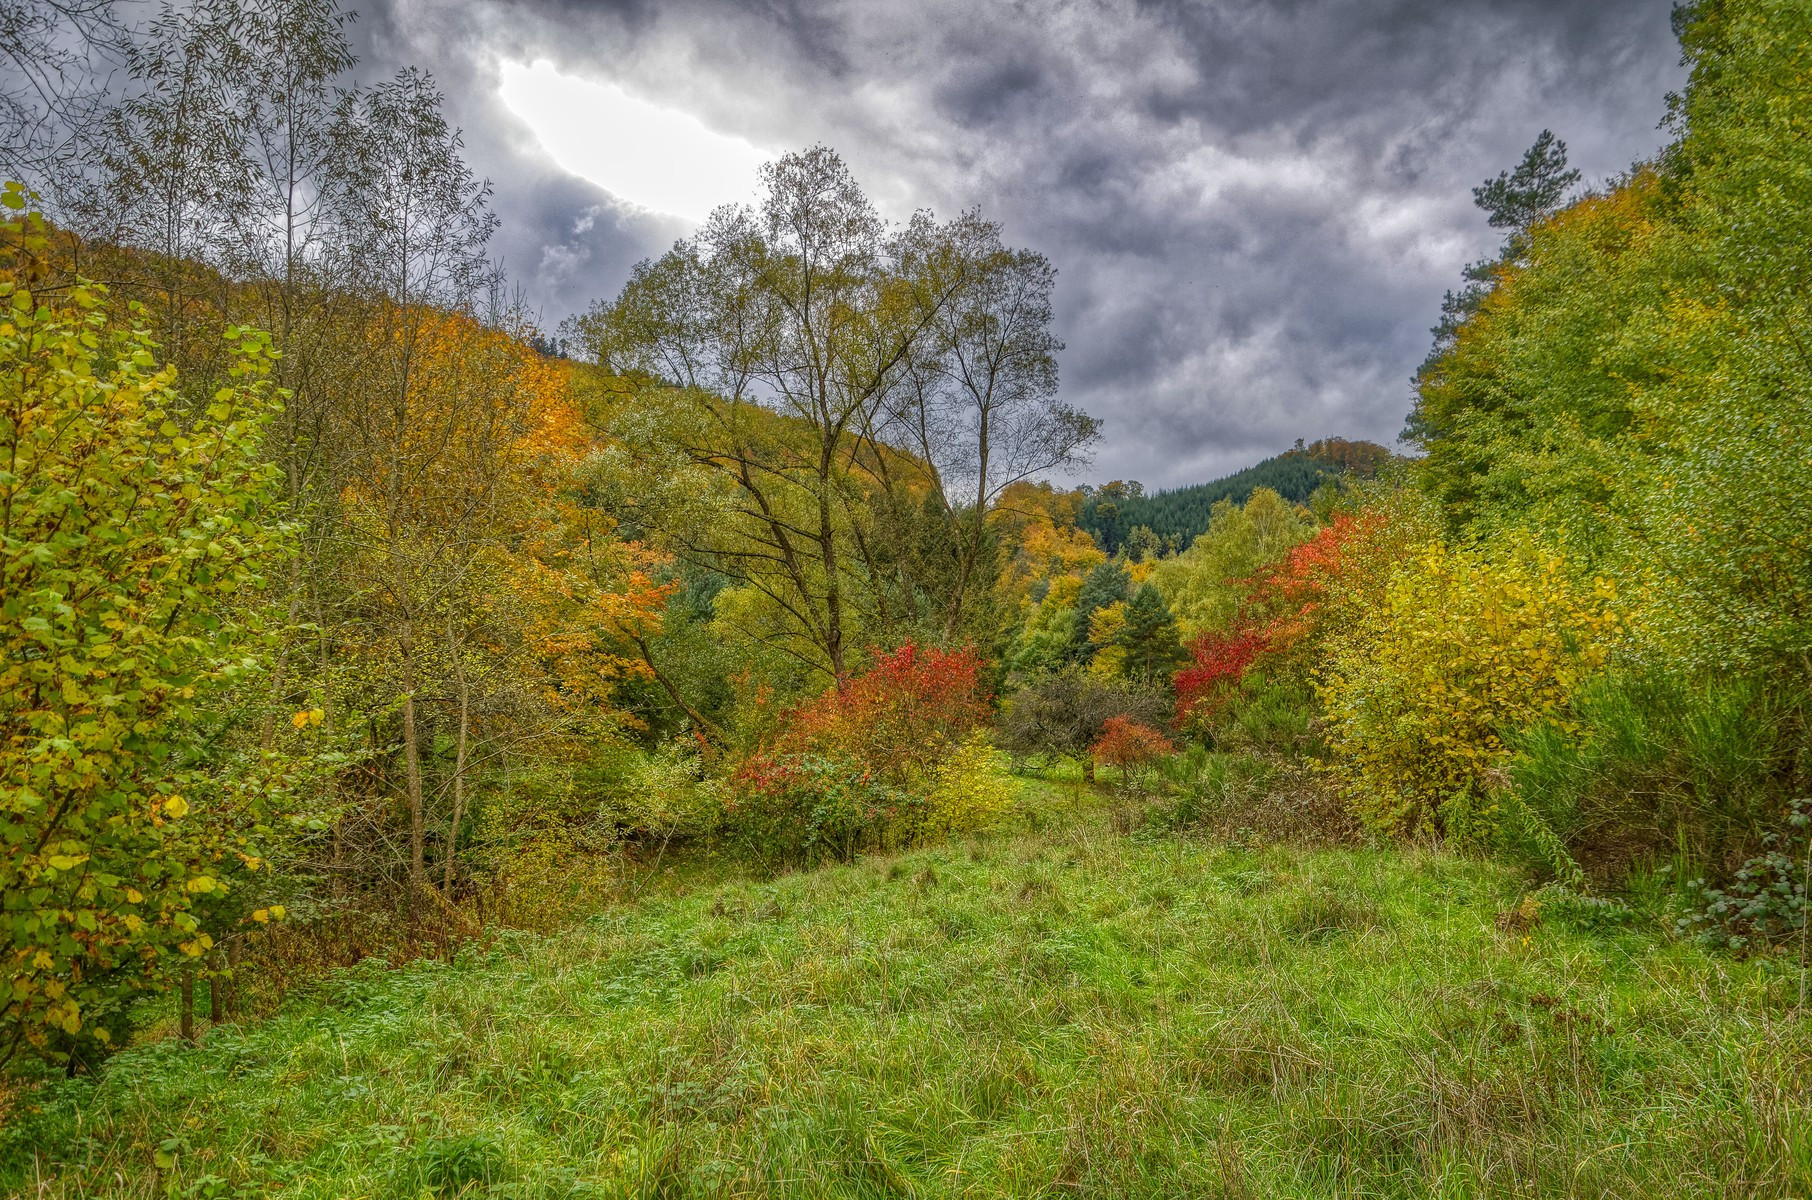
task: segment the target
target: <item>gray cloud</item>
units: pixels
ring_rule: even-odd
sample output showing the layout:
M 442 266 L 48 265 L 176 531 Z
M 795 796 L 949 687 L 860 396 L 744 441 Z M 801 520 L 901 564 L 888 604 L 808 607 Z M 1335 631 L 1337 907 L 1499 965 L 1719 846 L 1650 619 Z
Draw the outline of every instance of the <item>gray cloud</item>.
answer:
M 1556 130 L 1590 180 L 1607 178 L 1658 148 L 1665 93 L 1681 83 L 1667 0 L 1007 0 L 935 0 L 907 7 L 846 0 L 756 0 L 740 6 L 702 0 L 382 0 L 357 26 L 368 73 L 416 62 L 442 81 L 476 170 L 492 179 L 504 224 L 496 247 L 549 324 L 620 286 L 634 260 L 662 251 L 686 227 L 618 204 L 598 187 L 562 173 L 497 97 L 498 62 L 547 58 L 570 73 L 611 81 L 778 152 L 823 140 L 843 153 L 885 212 L 897 218 L 922 205 L 947 214 L 976 204 L 1058 265 L 1065 396 L 1108 422 L 1094 477 L 1134 477 L 1154 487 L 1190 482 L 1245 465 L 1304 436 L 1395 437 L 1444 290 L 1497 240 L 1470 204 L 1469 187 L 1513 162 L 1543 126 Z

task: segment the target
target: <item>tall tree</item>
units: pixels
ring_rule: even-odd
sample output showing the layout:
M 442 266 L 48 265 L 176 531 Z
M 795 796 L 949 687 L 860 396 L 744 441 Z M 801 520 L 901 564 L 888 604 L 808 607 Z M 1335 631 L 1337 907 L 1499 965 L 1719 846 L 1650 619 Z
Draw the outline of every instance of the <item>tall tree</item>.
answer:
M 1450 349 L 1461 325 L 1477 311 L 1484 297 L 1490 292 L 1501 269 L 1522 259 L 1527 250 L 1529 232 L 1537 223 L 1559 211 L 1567 194 L 1580 179 L 1580 171 L 1568 167 L 1566 143 L 1544 128 L 1515 168 L 1504 172 L 1472 189 L 1473 204 L 1486 214 L 1490 227 L 1507 231 L 1505 241 L 1496 257 L 1467 265 L 1462 273 L 1466 282 L 1459 291 L 1444 294 L 1441 320 L 1431 331 L 1436 341 L 1423 367 L 1424 371 Z M 1427 431 L 1413 414 L 1406 433 L 1413 438 Z
M 987 515 L 1008 487 L 1038 475 L 1073 469 L 1088 462 L 1088 448 L 1098 439 L 1101 422 L 1059 400 L 1057 354 L 1064 347 L 1050 330 L 1056 270 L 1040 253 L 1004 246 L 998 225 L 970 212 L 938 230 L 918 252 L 916 266 L 932 333 L 912 360 L 877 436 L 895 439 L 935 469 L 936 497 L 957 531 L 955 575 L 944 599 L 943 635 L 954 636 L 974 598 L 994 581 L 978 579 L 989 542 Z
M 95 59 L 120 48 L 122 34 L 110 0 L 0 0 L 0 173 L 46 193 L 57 193 L 79 165 L 105 96 L 96 81 Z
M 599 305 L 573 326 L 574 340 L 595 359 L 617 372 L 637 372 L 671 382 L 688 417 L 678 417 L 669 428 L 686 458 L 731 482 L 738 524 L 729 540 L 718 530 L 685 549 L 761 593 L 785 618 L 774 643 L 824 671 L 840 685 L 848 678 L 851 592 L 859 565 L 851 552 L 846 501 L 855 450 L 915 347 L 927 334 L 928 318 L 902 281 L 900 237 L 893 237 L 834 151 L 817 147 L 765 166 L 757 204 L 719 209 L 701 232 L 655 262 L 642 264 L 615 303 Z
M 682 551 L 759 593 L 774 615 L 766 637 L 840 683 L 848 676 L 852 629 L 900 633 L 929 608 L 933 634 L 948 636 L 964 621 L 968 597 L 994 581 L 981 567 L 988 548 L 986 511 L 1015 480 L 1077 461 L 1098 426 L 1055 400 L 1055 339 L 1049 334 L 1051 270 L 1041 257 L 1001 246 L 998 228 L 971 215 L 943 226 L 924 213 L 890 231 L 833 152 L 819 146 L 767 166 L 756 205 L 721 209 L 701 232 L 655 262 L 642 264 L 617 300 L 599 304 L 569 327 L 580 350 L 615 371 L 670 383 L 667 443 L 729 486 L 736 520 L 682 539 Z

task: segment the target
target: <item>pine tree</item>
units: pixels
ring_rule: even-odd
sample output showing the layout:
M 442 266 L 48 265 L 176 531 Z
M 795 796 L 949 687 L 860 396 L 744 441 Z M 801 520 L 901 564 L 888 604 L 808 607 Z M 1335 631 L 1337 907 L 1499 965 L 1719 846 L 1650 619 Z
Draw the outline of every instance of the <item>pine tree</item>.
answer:
M 1124 653 L 1123 670 L 1126 676 L 1149 685 L 1167 678 L 1184 660 L 1177 621 L 1157 589 L 1148 583 L 1140 586 L 1125 609 L 1125 621 L 1115 640 Z

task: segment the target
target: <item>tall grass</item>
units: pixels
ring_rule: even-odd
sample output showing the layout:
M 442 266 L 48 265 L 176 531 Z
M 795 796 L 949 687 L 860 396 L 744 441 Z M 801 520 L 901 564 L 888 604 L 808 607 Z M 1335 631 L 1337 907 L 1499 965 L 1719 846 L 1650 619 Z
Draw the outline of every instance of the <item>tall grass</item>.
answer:
M 1059 785 L 1044 797 L 1047 834 L 1007 836 L 773 879 L 662 887 L 554 936 L 519 935 L 453 963 L 360 967 L 258 1027 L 214 1029 L 194 1050 L 164 1041 L 122 1053 L 97 1081 L 50 1082 L 19 1100 L 0 1142 L 0 1190 L 37 1197 L 370 1196 L 1803 1196 L 1812 1190 L 1812 1033 L 1792 976 L 1769 962 L 1721 959 L 1637 922 L 1584 922 L 1525 903 L 1520 876 L 1499 866 L 1431 854 L 1364 850 L 1249 850 L 1118 837 Z

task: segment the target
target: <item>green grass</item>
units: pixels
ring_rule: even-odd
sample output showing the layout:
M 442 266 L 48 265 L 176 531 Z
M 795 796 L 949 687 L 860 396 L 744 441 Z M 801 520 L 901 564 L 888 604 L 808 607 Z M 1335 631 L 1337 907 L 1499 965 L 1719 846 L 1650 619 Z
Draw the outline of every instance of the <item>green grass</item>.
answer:
M 1713 957 L 1639 924 L 1588 930 L 1551 919 L 1522 934 L 1493 924 L 1523 891 L 1518 877 L 1493 865 L 1425 853 L 1225 849 L 1199 843 L 1126 839 L 1087 822 L 784 877 L 650 893 L 551 937 L 519 936 L 455 964 L 353 970 L 252 1028 L 213 1030 L 196 1049 L 165 1040 L 120 1054 L 98 1081 L 52 1082 L 24 1099 L 0 1139 L 0 1190 L 36 1197 L 199 1196 L 419 1197 L 424 1196 L 1806 1196 L 1812 1188 L 1812 1023 L 1797 1012 L 1798 976 L 1774 965 Z

